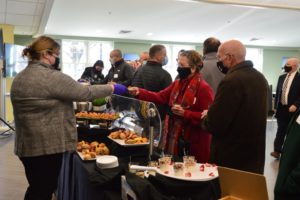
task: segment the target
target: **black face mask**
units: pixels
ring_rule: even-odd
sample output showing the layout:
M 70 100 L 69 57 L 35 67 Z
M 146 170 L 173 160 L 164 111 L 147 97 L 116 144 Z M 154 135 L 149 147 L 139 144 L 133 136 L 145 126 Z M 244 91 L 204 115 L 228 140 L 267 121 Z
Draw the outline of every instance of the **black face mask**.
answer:
M 191 73 L 191 68 L 181 67 L 179 67 L 178 66 L 177 71 L 179 75 L 179 77 L 180 79 L 184 79 L 188 77 Z
M 222 72 L 222 73 L 227 74 L 228 70 L 228 68 L 224 66 L 222 61 L 218 61 L 217 64 L 218 69 Z
M 55 70 L 59 70 L 60 72 L 59 63 L 60 65 L 60 61 L 59 57 L 55 57 L 55 63 L 51 66 L 53 66 Z
M 285 73 L 286 71 L 287 73 L 291 71 L 292 69 L 292 67 L 287 65 L 286 64 L 283 68 Z

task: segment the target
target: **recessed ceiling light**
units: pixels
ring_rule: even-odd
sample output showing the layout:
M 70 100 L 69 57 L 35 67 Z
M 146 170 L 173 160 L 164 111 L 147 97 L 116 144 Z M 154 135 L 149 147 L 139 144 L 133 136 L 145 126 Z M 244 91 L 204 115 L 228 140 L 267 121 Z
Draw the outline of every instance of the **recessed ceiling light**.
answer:
M 146 36 L 152 36 L 154 34 L 150 32 L 146 34 L 148 35 Z

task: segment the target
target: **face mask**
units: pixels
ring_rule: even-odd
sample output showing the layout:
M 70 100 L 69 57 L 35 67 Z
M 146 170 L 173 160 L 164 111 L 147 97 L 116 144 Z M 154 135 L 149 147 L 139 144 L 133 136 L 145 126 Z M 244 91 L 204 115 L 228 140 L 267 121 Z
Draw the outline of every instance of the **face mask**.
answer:
M 222 73 L 227 74 L 228 70 L 228 68 L 224 66 L 222 61 L 218 61 L 217 64 L 218 69 L 222 72 Z
M 147 62 L 145 59 L 142 63 L 142 65 L 145 65 Z
M 59 67 L 60 61 L 59 57 L 55 57 L 55 62 L 52 66 L 55 68 L 53 69 L 60 70 Z
M 286 64 L 283 68 L 285 73 L 286 71 L 287 73 L 291 71 L 292 69 L 292 67 L 287 65 Z
M 179 67 L 177 68 L 178 74 L 180 79 L 184 79 L 188 77 L 191 73 L 191 68 L 190 67 L 186 68 L 188 67 Z
M 167 65 L 168 61 L 168 57 L 166 55 L 166 58 L 165 56 L 162 64 L 163 66 L 166 65 Z
M 116 64 L 115 63 L 114 59 L 112 58 L 109 59 L 112 65 Z

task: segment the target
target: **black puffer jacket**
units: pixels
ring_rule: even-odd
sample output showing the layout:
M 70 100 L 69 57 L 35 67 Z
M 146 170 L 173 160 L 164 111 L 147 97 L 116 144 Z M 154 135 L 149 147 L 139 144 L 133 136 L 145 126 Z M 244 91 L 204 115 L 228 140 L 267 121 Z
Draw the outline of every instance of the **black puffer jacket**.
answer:
M 119 84 L 122 84 L 126 86 L 129 86 L 132 80 L 133 74 L 133 70 L 131 66 L 122 59 L 121 61 L 116 62 L 114 66 L 112 66 L 108 73 L 102 82 L 103 84 L 107 84 L 109 82 L 115 82 Z
M 137 70 L 134 75 L 132 82 L 132 86 L 134 86 L 155 92 L 158 92 L 164 89 L 169 86 L 172 82 L 172 80 L 171 76 L 167 71 L 163 69 L 161 64 L 154 61 L 148 61 L 148 62 Z M 162 118 L 163 119 L 165 118 L 165 114 L 166 110 L 165 106 L 161 105 L 157 105 L 159 111 Z

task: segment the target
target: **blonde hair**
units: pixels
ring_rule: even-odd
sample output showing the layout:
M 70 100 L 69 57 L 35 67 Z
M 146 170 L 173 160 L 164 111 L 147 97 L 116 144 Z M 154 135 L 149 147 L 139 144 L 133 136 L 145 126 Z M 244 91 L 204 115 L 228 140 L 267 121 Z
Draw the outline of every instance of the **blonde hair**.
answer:
M 47 36 L 40 36 L 31 43 L 33 44 L 31 44 L 24 49 L 22 55 L 24 58 L 25 56 L 27 57 L 31 60 L 39 60 L 41 56 L 41 53 L 45 52 L 45 51 L 51 54 L 53 53 L 57 53 L 60 48 L 60 45 L 53 39 Z

